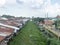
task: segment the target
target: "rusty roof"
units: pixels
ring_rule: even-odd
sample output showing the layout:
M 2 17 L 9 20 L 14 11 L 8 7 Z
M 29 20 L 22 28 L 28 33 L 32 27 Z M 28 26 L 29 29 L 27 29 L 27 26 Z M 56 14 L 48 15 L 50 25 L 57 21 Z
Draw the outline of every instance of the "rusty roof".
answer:
M 15 30 L 14 29 L 6 27 L 1 26 L 0 28 L 0 32 L 6 32 L 11 33 Z
M 6 38 L 4 36 L 0 36 L 0 42 Z

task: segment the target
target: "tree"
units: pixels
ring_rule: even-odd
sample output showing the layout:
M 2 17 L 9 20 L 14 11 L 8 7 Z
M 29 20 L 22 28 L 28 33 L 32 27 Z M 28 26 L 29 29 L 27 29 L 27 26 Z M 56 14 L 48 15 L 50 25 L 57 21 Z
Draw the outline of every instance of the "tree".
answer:
M 14 18 L 14 16 L 6 15 L 2 15 L 2 17 L 9 18 Z
M 57 22 L 56 20 L 54 24 L 56 29 L 57 29 Z
M 33 21 L 40 22 L 44 22 L 44 18 L 40 18 L 38 17 L 33 19 L 35 20 Z
M 59 29 L 60 25 L 60 20 L 58 19 L 57 19 L 54 24 L 56 29 Z

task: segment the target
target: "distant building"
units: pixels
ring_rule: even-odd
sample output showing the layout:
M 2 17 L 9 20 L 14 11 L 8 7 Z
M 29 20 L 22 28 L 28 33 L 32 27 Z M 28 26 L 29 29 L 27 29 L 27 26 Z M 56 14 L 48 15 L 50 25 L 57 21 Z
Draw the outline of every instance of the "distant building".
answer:
M 44 24 L 47 25 L 51 26 L 54 22 L 53 20 L 44 20 Z
M 59 14 L 58 16 L 57 14 L 56 18 L 60 18 Z

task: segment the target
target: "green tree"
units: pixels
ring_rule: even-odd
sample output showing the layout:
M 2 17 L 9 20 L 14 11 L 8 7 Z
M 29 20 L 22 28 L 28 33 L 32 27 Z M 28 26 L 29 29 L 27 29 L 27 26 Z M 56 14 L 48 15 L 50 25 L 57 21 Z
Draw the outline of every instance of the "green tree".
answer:
M 44 18 L 40 18 L 38 17 L 33 19 L 35 20 L 33 21 L 40 22 L 44 22 Z
M 59 29 L 60 25 L 60 19 L 57 19 L 54 24 L 56 29 Z
M 3 15 L 0 17 L 10 18 L 14 18 L 14 16 L 7 15 Z

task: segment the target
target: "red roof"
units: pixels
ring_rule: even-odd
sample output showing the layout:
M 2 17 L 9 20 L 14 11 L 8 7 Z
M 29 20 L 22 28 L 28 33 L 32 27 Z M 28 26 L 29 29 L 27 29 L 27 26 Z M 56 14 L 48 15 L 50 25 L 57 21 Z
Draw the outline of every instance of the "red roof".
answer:
M 2 27 L 4 28 L 0 27 L 0 32 L 5 32 L 12 33 L 14 30 L 11 28 L 10 28 Z
M 48 25 L 52 25 L 54 22 L 51 20 L 45 20 L 44 23 Z
M 18 26 L 19 24 L 19 23 L 12 21 L 1 21 L 1 23 L 8 25 L 14 26 Z
M 0 42 L 6 38 L 4 36 L 0 36 Z

